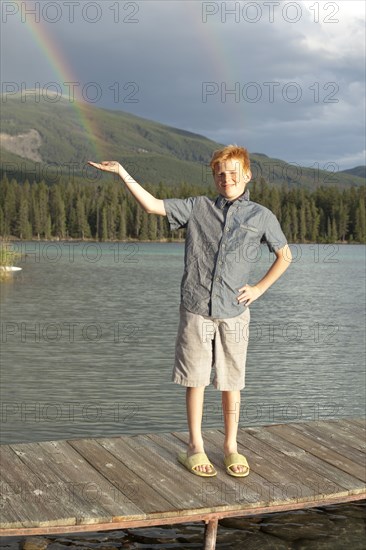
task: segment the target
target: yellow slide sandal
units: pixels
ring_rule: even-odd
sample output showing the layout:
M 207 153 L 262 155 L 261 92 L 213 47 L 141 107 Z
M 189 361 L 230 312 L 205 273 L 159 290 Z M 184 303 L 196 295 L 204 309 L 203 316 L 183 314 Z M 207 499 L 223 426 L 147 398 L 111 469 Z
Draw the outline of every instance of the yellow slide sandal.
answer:
M 230 475 L 236 477 L 246 477 L 249 473 L 249 466 L 247 460 L 244 455 L 237 453 L 232 453 L 225 457 L 224 458 L 224 464 L 226 468 L 226 472 Z M 243 472 L 235 472 L 230 468 L 234 465 L 241 465 L 246 466 L 247 470 Z
M 214 467 L 209 460 L 205 452 L 196 453 L 188 457 L 186 452 L 182 453 L 179 453 L 177 457 L 178 461 L 186 467 L 188 471 L 192 473 L 201 477 L 212 477 L 217 475 L 217 472 Z M 212 471 L 208 473 L 195 470 L 195 467 L 199 465 L 204 465 L 208 464 L 212 467 Z

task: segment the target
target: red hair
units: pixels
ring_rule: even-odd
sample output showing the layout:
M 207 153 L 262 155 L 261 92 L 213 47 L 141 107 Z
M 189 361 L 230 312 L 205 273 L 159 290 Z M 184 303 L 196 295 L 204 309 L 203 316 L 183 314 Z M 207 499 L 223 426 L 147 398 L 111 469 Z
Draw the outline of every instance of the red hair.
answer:
M 243 168 L 245 172 L 250 170 L 250 162 L 248 150 L 246 148 L 235 145 L 228 145 L 222 149 L 214 151 L 210 164 L 213 173 L 214 173 L 216 164 L 228 160 L 235 159 L 239 160 L 242 164 Z

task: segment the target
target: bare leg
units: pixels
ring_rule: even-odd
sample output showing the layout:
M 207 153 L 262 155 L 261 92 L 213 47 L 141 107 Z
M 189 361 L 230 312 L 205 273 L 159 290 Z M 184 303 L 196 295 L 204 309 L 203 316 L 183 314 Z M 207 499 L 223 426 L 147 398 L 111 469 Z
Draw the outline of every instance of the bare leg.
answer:
M 189 436 L 188 456 L 200 452 L 204 452 L 204 447 L 201 429 L 203 412 L 204 392 L 205 386 L 200 387 L 187 387 L 186 395 L 187 417 L 189 431 L 190 437 Z M 196 466 L 196 470 L 201 472 L 210 473 L 212 470 L 211 465 L 207 464 L 205 465 Z
M 222 391 L 222 406 L 224 415 L 225 435 L 224 450 L 225 456 L 237 452 L 237 434 L 239 422 L 240 408 L 240 401 L 241 397 L 240 390 L 235 391 Z M 237 473 L 247 471 L 244 465 L 233 465 L 231 469 Z

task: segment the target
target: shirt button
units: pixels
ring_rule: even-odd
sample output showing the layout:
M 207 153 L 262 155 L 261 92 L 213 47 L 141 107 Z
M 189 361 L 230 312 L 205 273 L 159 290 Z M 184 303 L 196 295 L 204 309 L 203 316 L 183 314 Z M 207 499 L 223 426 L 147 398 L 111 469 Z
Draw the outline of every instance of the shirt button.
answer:
M 222 244 L 222 247 L 225 248 L 227 246 L 224 244 Z
M 223 261 L 220 260 L 219 263 L 221 266 L 223 263 Z
M 220 278 L 218 277 L 216 277 L 216 281 L 220 281 Z
M 225 229 L 226 232 L 229 232 L 230 230 L 229 226 L 228 228 L 227 226 Z

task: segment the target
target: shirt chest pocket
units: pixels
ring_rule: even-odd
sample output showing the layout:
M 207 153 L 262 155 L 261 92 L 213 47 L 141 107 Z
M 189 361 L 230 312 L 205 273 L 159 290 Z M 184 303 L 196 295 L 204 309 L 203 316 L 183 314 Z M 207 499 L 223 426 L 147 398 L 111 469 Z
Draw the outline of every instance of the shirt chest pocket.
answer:
M 242 249 L 252 245 L 257 246 L 259 245 L 262 234 L 259 228 L 253 224 L 240 222 L 236 227 L 235 231 L 232 234 L 227 245 L 227 249 L 231 252 L 235 250 L 239 254 Z
M 261 239 L 262 233 L 259 227 L 250 222 L 246 223 L 242 222 L 239 226 L 239 231 L 238 229 L 237 237 L 241 246 L 256 244 L 259 244 Z
M 249 224 L 241 223 L 240 226 L 242 230 L 247 231 L 254 234 L 254 235 L 258 235 L 259 233 L 259 229 L 253 225 Z

